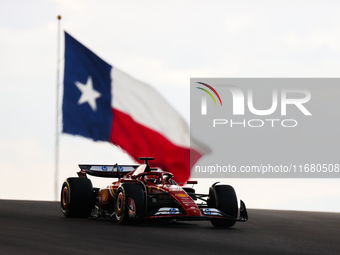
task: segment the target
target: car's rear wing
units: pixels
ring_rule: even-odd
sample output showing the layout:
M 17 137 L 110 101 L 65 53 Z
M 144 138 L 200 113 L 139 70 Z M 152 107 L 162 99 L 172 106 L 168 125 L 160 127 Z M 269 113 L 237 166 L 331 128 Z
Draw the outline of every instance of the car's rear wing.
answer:
M 84 165 L 80 164 L 77 166 L 79 166 L 81 170 L 78 174 L 79 177 L 86 177 L 86 174 L 99 177 L 119 178 L 135 170 L 139 165 L 117 165 L 119 164 L 111 165 Z

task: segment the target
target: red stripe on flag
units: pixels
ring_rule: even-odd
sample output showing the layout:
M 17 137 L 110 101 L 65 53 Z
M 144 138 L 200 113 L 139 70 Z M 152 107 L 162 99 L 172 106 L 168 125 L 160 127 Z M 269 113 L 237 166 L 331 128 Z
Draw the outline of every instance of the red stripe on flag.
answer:
M 143 161 L 139 161 L 137 157 L 154 157 L 155 159 L 150 162 L 150 166 L 158 167 L 165 171 L 172 172 L 177 182 L 183 183 L 189 179 L 190 175 L 190 170 L 202 155 L 196 151 L 189 148 L 180 147 L 171 142 L 161 134 L 153 130 L 135 122 L 130 116 L 116 109 L 112 109 L 113 113 L 113 122 L 111 132 L 111 142 L 120 147 L 139 163 L 143 163 Z M 190 163 L 190 152 L 191 154 L 191 166 Z

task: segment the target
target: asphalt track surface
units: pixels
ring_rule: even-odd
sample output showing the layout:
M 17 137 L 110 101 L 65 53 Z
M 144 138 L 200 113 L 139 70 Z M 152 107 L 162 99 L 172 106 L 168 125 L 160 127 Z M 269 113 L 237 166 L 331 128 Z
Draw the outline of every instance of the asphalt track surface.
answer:
M 65 218 L 61 212 L 59 202 L 45 202 L 0 200 L 0 254 L 92 254 L 172 254 L 248 254 L 335 254 L 340 254 L 340 213 L 332 213 L 262 210 L 249 210 L 249 221 L 245 223 L 238 223 L 230 229 L 221 229 L 215 228 L 208 222 L 141 223 L 137 226 L 122 226 L 111 220 Z

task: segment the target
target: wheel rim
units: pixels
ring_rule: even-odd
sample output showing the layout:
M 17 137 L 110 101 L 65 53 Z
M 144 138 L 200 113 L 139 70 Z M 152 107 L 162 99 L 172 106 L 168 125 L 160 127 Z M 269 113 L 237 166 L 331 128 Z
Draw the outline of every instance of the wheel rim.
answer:
M 66 185 L 63 189 L 62 196 L 62 205 L 63 209 L 66 209 L 67 205 L 68 205 L 69 195 L 68 189 Z
M 123 193 L 121 192 L 118 194 L 116 207 L 117 209 L 117 213 L 119 216 L 122 215 L 123 210 L 124 200 Z

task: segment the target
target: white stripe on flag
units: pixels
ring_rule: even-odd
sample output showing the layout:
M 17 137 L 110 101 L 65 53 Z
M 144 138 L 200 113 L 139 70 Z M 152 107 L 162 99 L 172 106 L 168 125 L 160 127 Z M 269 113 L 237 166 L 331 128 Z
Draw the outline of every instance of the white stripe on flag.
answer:
M 123 72 L 113 67 L 111 73 L 112 83 L 112 107 L 125 113 L 131 116 L 134 121 L 155 131 L 165 136 L 169 140 L 176 145 L 184 147 L 190 147 L 190 142 L 189 129 L 187 124 L 184 120 L 155 89 L 150 86 L 135 79 Z

